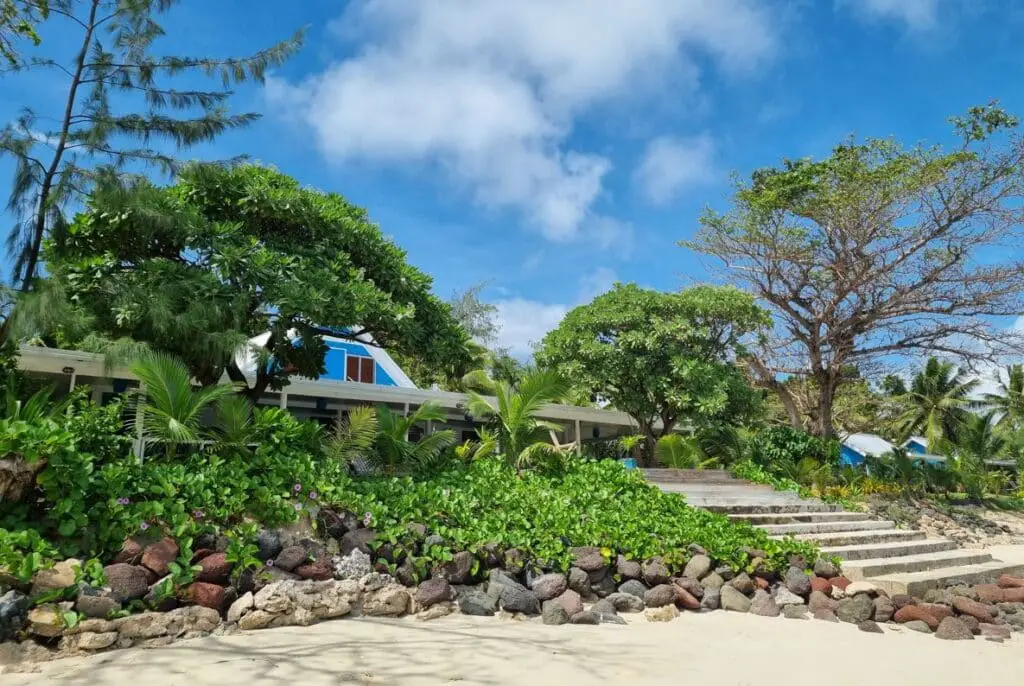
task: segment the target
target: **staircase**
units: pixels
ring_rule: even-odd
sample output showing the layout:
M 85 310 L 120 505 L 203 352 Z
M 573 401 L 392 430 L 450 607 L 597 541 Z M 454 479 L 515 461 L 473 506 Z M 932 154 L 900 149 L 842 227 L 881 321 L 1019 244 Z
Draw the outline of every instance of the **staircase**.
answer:
M 845 511 L 816 499 L 803 499 L 793 492 L 775 491 L 769 486 L 742 481 L 721 470 L 683 470 L 658 468 L 641 470 L 648 481 L 665 491 L 683 494 L 691 505 L 727 515 L 735 521 L 743 521 L 763 530 L 775 539 L 790 536 L 817 544 L 823 554 L 840 557 L 844 575 L 851 580 L 867 580 L 891 594 L 905 593 L 921 596 L 926 590 L 960 584 L 992 583 L 1002 574 L 1021 575 L 1024 571 L 1024 547 L 1004 547 L 999 549 L 999 559 L 994 559 L 990 551 L 960 549 L 954 541 L 942 538 L 927 538 L 923 532 L 896 528 L 895 522 L 873 519 L 865 513 Z

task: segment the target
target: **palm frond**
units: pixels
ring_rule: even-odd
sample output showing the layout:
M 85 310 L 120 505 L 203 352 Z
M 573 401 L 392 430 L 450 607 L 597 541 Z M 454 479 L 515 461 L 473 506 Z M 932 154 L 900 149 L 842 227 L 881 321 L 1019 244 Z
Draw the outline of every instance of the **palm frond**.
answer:
M 349 410 L 347 418 L 338 420 L 329 438 L 324 447 L 328 456 L 335 460 L 345 463 L 351 463 L 358 459 L 366 457 L 371 451 L 378 432 L 378 416 L 373 407 L 361 406 Z

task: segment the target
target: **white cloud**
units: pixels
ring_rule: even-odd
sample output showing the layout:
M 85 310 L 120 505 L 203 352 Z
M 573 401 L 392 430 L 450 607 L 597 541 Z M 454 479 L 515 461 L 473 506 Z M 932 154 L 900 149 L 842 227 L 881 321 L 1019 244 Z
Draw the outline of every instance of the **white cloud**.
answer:
M 634 174 L 634 181 L 649 200 L 658 205 L 667 204 L 677 197 L 685 188 L 710 182 L 718 175 L 714 162 L 715 144 L 711 136 L 706 134 L 691 138 L 658 137 L 649 143 L 643 157 Z
M 511 298 L 498 301 L 494 303 L 498 310 L 499 332 L 497 336 L 497 346 L 508 349 L 513 356 L 524 360 L 532 356 L 534 345 L 542 340 L 545 334 L 558 326 L 562 319 L 573 306 L 589 302 L 595 297 L 609 290 L 618 279 L 616 273 L 610 268 L 600 267 L 580 278 L 579 289 L 576 300 L 573 304 L 547 303 L 521 298 Z
M 929 29 L 935 26 L 941 5 L 946 4 L 950 0 L 837 0 L 837 6 L 844 7 L 849 7 L 862 17 L 874 20 L 894 20 L 904 22 L 910 29 L 919 31 Z
M 299 84 L 271 82 L 267 93 L 279 106 L 310 126 L 324 155 L 340 162 L 435 165 L 484 206 L 517 209 L 550 240 L 569 241 L 588 234 L 611 162 L 605 156 L 584 150 L 568 142 L 577 118 L 601 104 L 618 100 L 638 101 L 664 91 L 667 79 L 698 79 L 700 59 L 708 56 L 728 70 L 747 69 L 773 54 L 776 44 L 767 9 L 755 0 L 636 0 L 627 3 L 620 0 L 431 0 L 355 0 L 338 21 L 339 33 L 349 44 L 351 56 Z

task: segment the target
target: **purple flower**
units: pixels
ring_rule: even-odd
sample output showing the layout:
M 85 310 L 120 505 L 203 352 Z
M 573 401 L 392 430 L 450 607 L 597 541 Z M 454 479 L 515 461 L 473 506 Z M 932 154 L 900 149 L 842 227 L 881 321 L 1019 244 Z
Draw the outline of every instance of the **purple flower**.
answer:
M 303 508 L 302 507 L 301 503 L 295 503 L 294 505 L 294 509 L 297 511 L 301 510 Z
M 193 518 L 199 520 L 203 519 L 205 517 L 205 513 L 201 510 L 197 509 L 192 512 L 192 514 Z
M 130 500 L 126 497 L 122 497 L 117 499 L 117 504 L 124 506 L 128 505 L 130 504 Z
M 147 522 L 142 522 L 140 525 L 140 529 L 143 531 L 147 531 L 150 526 Z
M 365 527 L 369 527 L 372 522 L 372 514 L 369 512 L 365 512 L 363 519 L 363 523 Z
M 309 499 L 314 500 L 318 499 L 318 492 L 314 490 L 315 491 L 311 491 L 308 495 Z
M 300 483 L 296 483 L 293 487 L 294 492 L 298 493 L 302 490 L 302 486 Z
M 273 567 L 274 565 L 274 560 L 272 559 L 268 559 L 267 561 L 266 559 L 265 565 L 268 567 Z

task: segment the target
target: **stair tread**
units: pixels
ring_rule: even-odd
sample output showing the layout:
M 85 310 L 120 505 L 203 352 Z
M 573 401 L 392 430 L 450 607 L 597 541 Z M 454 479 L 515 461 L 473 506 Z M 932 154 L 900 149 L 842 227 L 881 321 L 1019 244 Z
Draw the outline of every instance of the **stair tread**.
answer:
M 918 595 L 931 588 L 937 588 L 953 583 L 992 583 L 1002 574 L 1018 575 L 1024 573 L 1024 563 L 1020 560 L 1004 560 L 994 559 L 990 561 L 961 566 L 939 568 L 915 572 L 900 572 L 871 577 L 869 581 L 890 593 L 907 593 Z
M 924 554 L 924 552 L 937 552 L 957 549 L 956 543 L 948 539 L 935 539 L 900 540 L 889 542 L 864 543 L 836 546 L 821 546 L 821 554 L 837 556 L 844 560 L 845 564 L 877 559 L 889 559 L 902 557 L 908 555 Z
M 791 517 L 795 519 L 807 519 L 807 523 L 821 523 L 829 521 L 865 521 L 870 520 L 870 516 L 865 513 L 838 511 L 828 511 L 824 512 L 771 513 L 743 513 L 729 514 L 730 518 L 741 521 L 756 521 L 762 518 L 779 517 Z
M 829 540 L 834 539 L 863 540 L 864 543 L 837 544 L 841 545 L 854 545 L 871 543 L 870 539 L 879 537 L 887 539 L 922 540 L 926 537 L 922 532 L 909 529 L 879 529 L 877 530 L 869 530 L 842 532 L 832 532 L 800 534 L 794 536 L 797 540 L 817 542 L 821 545 L 826 545 Z M 774 535 L 770 538 L 781 539 L 786 535 Z M 879 545 L 884 541 L 878 541 Z
M 864 531 L 875 531 L 896 529 L 896 522 L 885 520 L 841 521 L 826 522 L 805 522 L 789 524 L 772 524 L 758 525 L 764 530 L 771 535 L 800 534 L 849 533 Z
M 843 564 L 844 571 L 856 568 L 861 568 L 879 565 L 888 565 L 898 563 L 914 564 L 918 563 L 972 560 L 971 564 L 978 564 L 990 561 L 992 558 L 990 554 L 982 550 L 973 550 L 956 549 L 927 553 L 921 553 L 897 557 L 881 558 L 874 558 L 848 561 Z M 988 558 L 984 560 L 978 560 L 982 557 Z

